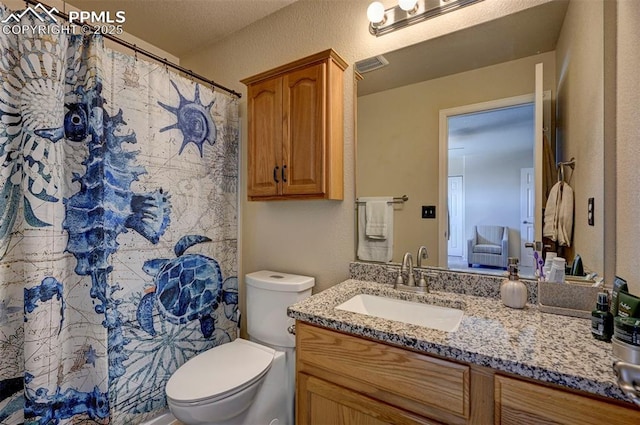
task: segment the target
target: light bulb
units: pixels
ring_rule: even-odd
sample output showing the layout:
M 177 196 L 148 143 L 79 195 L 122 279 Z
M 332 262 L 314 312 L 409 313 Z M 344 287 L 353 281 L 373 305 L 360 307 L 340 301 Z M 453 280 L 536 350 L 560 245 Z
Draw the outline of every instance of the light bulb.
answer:
M 412 11 L 415 7 L 417 3 L 417 0 L 399 0 L 398 3 L 399 7 L 403 10 L 409 12 L 407 11 Z
M 384 20 L 385 16 L 385 11 L 384 6 L 380 1 L 375 1 L 368 6 L 367 12 L 367 16 L 370 22 L 374 24 L 380 23 Z

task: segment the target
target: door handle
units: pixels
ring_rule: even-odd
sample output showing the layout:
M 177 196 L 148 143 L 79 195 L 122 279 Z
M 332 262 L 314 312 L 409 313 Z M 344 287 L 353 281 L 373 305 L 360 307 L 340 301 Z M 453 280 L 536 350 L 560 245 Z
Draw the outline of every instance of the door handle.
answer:
M 273 172 L 273 178 L 275 182 L 275 183 L 279 183 L 279 181 L 277 177 L 277 173 L 279 169 L 279 167 L 277 166 L 275 166 Z
M 287 182 L 286 173 L 287 166 L 285 165 L 283 165 L 282 170 L 281 177 L 282 175 L 282 181 L 286 183 Z
M 533 224 L 533 222 L 527 221 L 523 221 L 522 224 Z

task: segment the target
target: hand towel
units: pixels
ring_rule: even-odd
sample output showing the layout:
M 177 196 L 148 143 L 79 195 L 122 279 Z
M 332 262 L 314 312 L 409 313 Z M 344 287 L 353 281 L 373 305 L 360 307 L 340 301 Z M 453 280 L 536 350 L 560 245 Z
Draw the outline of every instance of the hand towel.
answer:
M 557 242 L 559 246 L 571 246 L 572 239 L 574 212 L 574 200 L 573 189 L 565 182 L 558 182 L 551 188 L 544 213 L 543 236 L 547 237 Z
M 359 198 L 358 209 L 358 239 L 357 256 L 359 260 L 381 262 L 388 262 L 392 260 L 393 256 L 393 197 L 386 198 Z M 387 210 L 386 215 L 386 239 L 380 239 L 370 238 L 366 236 L 366 203 L 370 201 L 381 201 L 385 202 Z
M 365 202 L 366 217 L 365 236 L 371 239 L 378 239 L 382 240 L 387 239 L 387 230 L 388 226 L 387 223 L 389 216 L 387 213 L 389 209 L 388 207 L 389 203 L 387 200 L 373 200 Z M 391 215 L 393 212 L 391 209 Z

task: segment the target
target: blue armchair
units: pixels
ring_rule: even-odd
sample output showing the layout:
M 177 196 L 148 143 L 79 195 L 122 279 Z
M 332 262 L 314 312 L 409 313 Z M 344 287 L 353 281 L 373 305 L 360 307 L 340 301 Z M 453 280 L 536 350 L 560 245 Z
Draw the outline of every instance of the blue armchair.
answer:
M 507 268 L 508 254 L 508 238 L 509 228 L 504 226 L 484 225 L 478 225 L 474 227 L 474 233 L 472 238 L 468 239 L 468 263 L 470 268 L 474 264 Z

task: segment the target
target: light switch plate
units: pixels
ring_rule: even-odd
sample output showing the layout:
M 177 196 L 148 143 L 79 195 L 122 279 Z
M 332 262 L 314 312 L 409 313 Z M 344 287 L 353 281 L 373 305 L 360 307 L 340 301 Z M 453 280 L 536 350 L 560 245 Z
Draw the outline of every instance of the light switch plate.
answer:
M 422 218 L 425 219 L 435 219 L 436 217 L 436 206 L 422 206 Z

